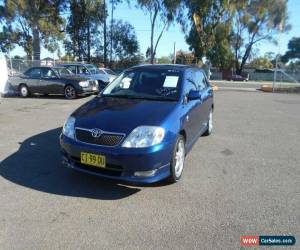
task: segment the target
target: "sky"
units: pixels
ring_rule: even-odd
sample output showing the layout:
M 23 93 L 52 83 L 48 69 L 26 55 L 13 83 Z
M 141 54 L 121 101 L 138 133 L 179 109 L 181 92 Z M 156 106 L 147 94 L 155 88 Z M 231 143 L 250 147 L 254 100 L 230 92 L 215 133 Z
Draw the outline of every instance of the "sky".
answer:
M 132 3 L 129 8 L 126 2 L 118 5 L 114 13 L 114 18 L 129 22 L 130 24 L 134 26 L 140 47 L 140 52 L 144 55 L 150 43 L 150 18 L 140 9 L 136 9 L 134 3 Z M 295 36 L 300 37 L 300 0 L 288 0 L 288 6 L 289 22 L 292 26 L 292 29 L 287 33 L 282 34 L 276 38 L 279 42 L 280 46 L 276 46 L 266 40 L 257 45 L 257 53 L 262 56 L 267 52 L 271 52 L 284 54 L 287 49 L 288 41 Z M 180 25 L 175 23 L 171 25 L 167 31 L 163 35 L 157 49 L 157 57 L 167 56 L 173 53 L 174 41 L 176 44 L 176 50 L 188 51 L 189 47 L 185 40 L 185 35 L 182 31 Z M 11 56 L 17 55 L 24 56 L 25 54 L 22 48 L 18 47 L 11 52 Z M 51 53 L 44 49 L 42 49 L 41 58 L 48 57 L 57 57 L 57 55 Z M 159 34 L 160 27 L 156 27 Z M 111 6 L 109 6 L 108 8 L 109 14 Z M 134 0 L 129 2 L 135 2 Z

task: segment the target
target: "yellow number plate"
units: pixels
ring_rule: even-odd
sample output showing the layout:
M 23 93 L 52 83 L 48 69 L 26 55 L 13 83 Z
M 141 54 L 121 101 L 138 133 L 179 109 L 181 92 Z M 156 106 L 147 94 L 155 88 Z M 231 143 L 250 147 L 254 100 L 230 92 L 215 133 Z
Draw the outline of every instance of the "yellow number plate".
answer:
M 105 156 L 94 154 L 89 153 L 81 152 L 81 163 L 86 165 L 95 166 L 93 167 L 105 168 L 106 164 L 106 161 Z

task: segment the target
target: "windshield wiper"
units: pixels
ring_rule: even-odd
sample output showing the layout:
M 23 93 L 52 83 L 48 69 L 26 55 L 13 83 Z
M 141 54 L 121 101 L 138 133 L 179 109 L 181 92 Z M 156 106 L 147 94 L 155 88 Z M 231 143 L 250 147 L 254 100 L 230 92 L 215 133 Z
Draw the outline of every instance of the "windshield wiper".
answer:
M 167 101 L 176 101 L 176 99 L 172 98 L 161 97 L 149 96 L 144 96 L 128 95 L 101 95 L 104 97 L 109 97 L 120 98 L 133 99 L 150 100 Z
M 129 99 L 130 98 L 134 98 L 134 96 L 130 95 L 114 95 L 106 94 L 101 96 L 106 97 L 121 98 L 125 98 Z

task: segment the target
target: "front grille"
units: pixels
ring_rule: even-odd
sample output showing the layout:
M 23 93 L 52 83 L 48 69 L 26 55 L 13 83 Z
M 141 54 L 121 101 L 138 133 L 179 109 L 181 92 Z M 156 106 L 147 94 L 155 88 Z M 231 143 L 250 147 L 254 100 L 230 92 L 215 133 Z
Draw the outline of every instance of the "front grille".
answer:
M 99 145 L 104 146 L 115 146 L 119 144 L 122 140 L 124 136 L 124 135 L 108 133 L 104 132 L 103 133 L 101 136 L 96 138 L 92 136 L 91 132 L 92 131 L 79 129 L 77 127 L 76 132 L 76 139 L 83 142 L 91 144 Z
M 89 86 L 92 87 L 98 87 L 97 81 L 96 80 L 94 81 L 95 80 L 90 80 L 89 82 Z

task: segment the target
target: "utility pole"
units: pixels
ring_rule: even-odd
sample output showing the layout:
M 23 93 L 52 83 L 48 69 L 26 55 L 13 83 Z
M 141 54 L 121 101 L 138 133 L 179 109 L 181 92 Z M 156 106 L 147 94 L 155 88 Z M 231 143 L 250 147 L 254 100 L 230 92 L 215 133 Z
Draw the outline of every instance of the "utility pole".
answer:
M 11 53 L 10 46 L 8 49 L 9 53 L 9 57 L 10 65 L 11 75 L 13 75 L 13 71 L 12 62 Z
M 274 78 L 272 88 L 272 92 L 276 91 L 275 90 L 275 86 L 277 79 L 278 63 L 278 62 L 280 55 L 281 48 L 280 47 L 281 38 L 281 34 L 283 30 L 284 26 L 284 24 L 282 21 L 279 25 L 278 42 L 278 53 L 276 57 L 276 63 L 275 67 Z
M 174 46 L 173 57 L 173 64 L 176 64 L 176 42 L 174 42 Z
M 107 67 L 107 26 L 106 22 L 107 18 L 106 7 L 106 0 L 104 0 L 103 10 L 104 14 L 104 67 Z
M 111 5 L 111 26 L 110 30 L 111 28 L 110 33 L 110 63 L 112 67 L 112 54 L 113 38 L 113 22 L 114 6 L 114 0 L 112 0 Z

